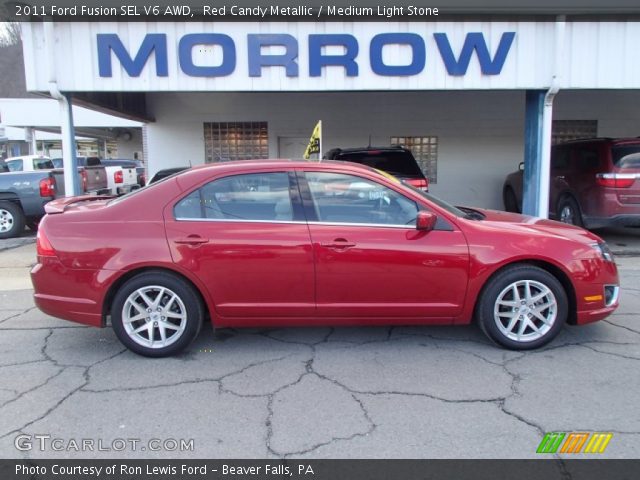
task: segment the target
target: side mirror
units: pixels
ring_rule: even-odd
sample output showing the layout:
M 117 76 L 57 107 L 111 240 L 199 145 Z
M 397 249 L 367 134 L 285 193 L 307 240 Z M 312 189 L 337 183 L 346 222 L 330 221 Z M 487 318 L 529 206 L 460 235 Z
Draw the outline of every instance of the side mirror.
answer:
M 520 171 L 524 171 L 524 162 L 520 162 L 518 168 Z
M 425 211 L 418 211 L 416 219 L 416 229 L 420 231 L 428 232 L 434 229 L 437 221 L 437 217 L 434 213 Z

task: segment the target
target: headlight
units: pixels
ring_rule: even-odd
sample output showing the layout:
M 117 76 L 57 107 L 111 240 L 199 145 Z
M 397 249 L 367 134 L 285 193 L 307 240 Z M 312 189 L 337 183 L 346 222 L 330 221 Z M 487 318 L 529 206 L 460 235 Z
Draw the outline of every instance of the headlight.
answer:
M 605 261 L 611 262 L 615 262 L 612 251 L 610 249 L 606 243 L 607 242 L 599 242 L 591 245 L 593 248 L 597 250 Z

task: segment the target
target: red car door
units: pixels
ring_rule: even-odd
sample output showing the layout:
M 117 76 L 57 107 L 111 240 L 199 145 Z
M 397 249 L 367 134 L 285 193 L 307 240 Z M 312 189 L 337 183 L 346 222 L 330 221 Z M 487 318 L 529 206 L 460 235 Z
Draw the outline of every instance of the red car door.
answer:
M 461 311 L 466 293 L 469 264 L 468 246 L 462 233 L 447 222 L 441 220 L 436 230 L 426 232 L 415 230 L 416 211 L 425 208 L 392 188 L 359 176 L 306 170 L 301 185 L 306 203 L 313 202 L 307 213 L 316 261 L 316 292 L 318 315 L 328 317 L 344 317 L 344 323 L 362 322 L 362 316 L 369 322 L 391 323 L 395 320 L 406 323 L 412 319 L 437 318 L 441 320 L 453 317 Z M 352 321 L 346 317 L 361 317 Z
M 165 212 L 167 236 L 173 259 L 180 266 L 193 272 L 209 290 L 218 315 L 225 317 L 245 317 L 245 319 L 218 321 L 218 324 L 237 325 L 263 324 L 246 317 L 299 317 L 313 314 L 315 307 L 313 254 L 307 225 L 304 218 L 294 174 L 285 172 L 263 172 L 248 174 L 227 176 L 208 183 L 177 202 L 170 212 Z

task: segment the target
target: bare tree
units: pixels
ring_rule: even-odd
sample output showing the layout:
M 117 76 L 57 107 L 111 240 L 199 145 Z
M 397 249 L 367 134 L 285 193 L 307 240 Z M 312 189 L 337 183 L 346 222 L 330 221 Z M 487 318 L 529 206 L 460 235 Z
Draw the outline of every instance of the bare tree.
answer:
M 4 46 L 13 45 L 20 43 L 21 39 L 21 24 L 18 22 L 3 22 L 0 27 L 0 46 Z

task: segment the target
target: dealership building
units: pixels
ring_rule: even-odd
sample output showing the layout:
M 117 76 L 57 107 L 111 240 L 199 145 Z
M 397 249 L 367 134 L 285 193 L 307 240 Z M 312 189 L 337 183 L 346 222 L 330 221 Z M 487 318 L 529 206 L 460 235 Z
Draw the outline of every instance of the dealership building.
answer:
M 301 158 L 315 124 L 322 119 L 322 149 L 401 144 L 411 148 L 431 183 L 430 192 L 455 203 L 502 209 L 502 182 L 526 158 L 526 210 L 543 214 L 550 143 L 583 137 L 634 137 L 640 135 L 640 23 L 622 20 L 587 21 L 555 16 L 548 21 L 467 19 L 453 22 L 364 22 L 47 22 L 23 24 L 23 39 L 27 90 L 49 94 L 59 102 L 63 135 L 73 131 L 70 102 L 143 122 L 143 151 L 149 174 L 163 168 L 249 158 Z

